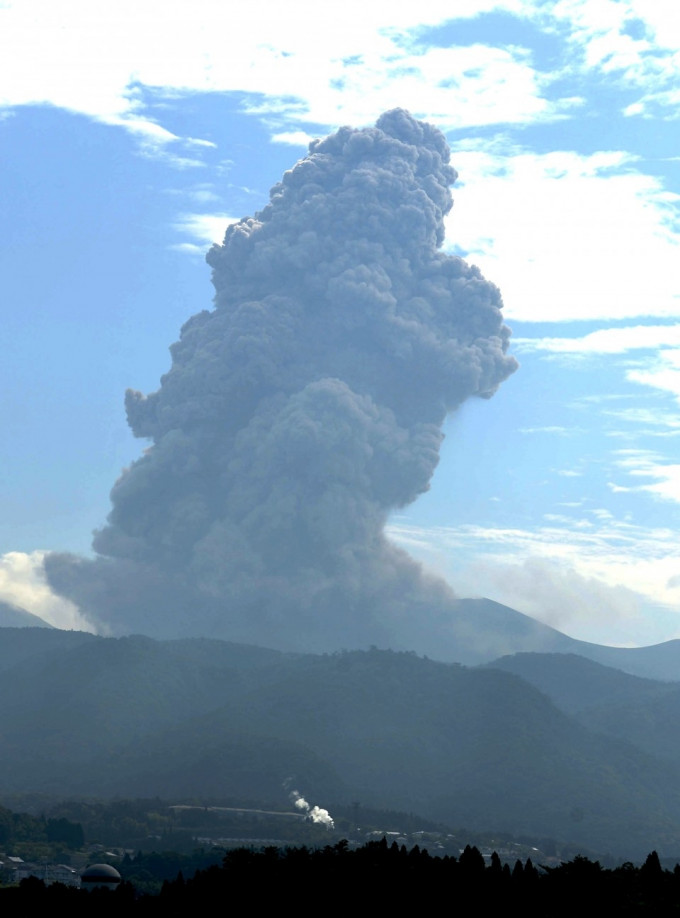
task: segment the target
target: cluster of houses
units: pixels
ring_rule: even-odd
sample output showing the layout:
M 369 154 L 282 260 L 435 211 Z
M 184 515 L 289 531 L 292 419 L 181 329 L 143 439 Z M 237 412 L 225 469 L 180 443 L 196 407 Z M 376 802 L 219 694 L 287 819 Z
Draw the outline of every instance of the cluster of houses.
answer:
M 83 888 L 93 888 L 98 887 L 115 888 L 121 881 L 121 875 L 116 869 L 107 864 L 93 864 L 80 871 L 67 864 L 40 863 L 25 861 L 20 857 L 0 853 L 0 876 L 4 883 L 15 884 L 30 877 L 35 877 L 41 880 L 47 885 L 58 882 L 68 886 Z

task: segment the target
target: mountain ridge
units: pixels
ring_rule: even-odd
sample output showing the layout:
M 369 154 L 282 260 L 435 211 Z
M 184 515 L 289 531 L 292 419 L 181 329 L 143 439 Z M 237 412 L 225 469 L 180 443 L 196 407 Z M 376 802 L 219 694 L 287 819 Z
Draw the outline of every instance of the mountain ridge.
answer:
M 0 779 L 5 791 L 113 797 L 158 795 L 185 799 L 251 797 L 285 803 L 291 783 L 320 804 L 333 800 L 411 811 L 456 826 L 556 838 L 588 848 L 631 857 L 655 848 L 673 855 L 680 850 L 680 762 L 654 755 L 622 737 L 605 735 L 563 711 L 542 691 L 514 672 L 429 660 L 414 653 L 375 649 L 316 655 L 287 653 L 208 639 L 161 641 L 141 636 L 113 638 L 37 629 L 7 629 L 2 648 L 8 658 L 15 643 L 23 655 L 0 666 L 0 689 L 13 703 L 0 708 L 0 734 L 3 738 Z
M 0 628 L 9 627 L 37 627 L 49 629 L 54 627 L 39 616 L 29 612 L 23 608 L 5 600 L 0 602 Z

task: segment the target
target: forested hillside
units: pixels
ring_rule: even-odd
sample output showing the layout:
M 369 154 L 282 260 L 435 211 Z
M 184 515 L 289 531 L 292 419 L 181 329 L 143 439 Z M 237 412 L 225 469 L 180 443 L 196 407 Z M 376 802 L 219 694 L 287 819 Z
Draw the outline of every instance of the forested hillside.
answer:
M 320 805 L 351 802 L 415 812 L 448 825 L 548 837 L 626 856 L 639 855 L 655 847 L 668 855 L 680 850 L 680 764 L 579 722 L 580 715 L 517 675 L 492 668 L 474 669 L 431 661 L 412 654 L 377 650 L 326 655 L 287 654 L 207 639 L 160 642 L 140 637 L 109 639 L 36 629 L 7 629 L 0 661 L 0 688 L 13 703 L 0 708 L 0 729 L 3 739 L 0 779 L 6 793 L 37 792 L 64 795 L 222 799 L 227 797 L 266 800 L 280 807 L 293 785 Z M 666 688 L 642 683 L 640 698 Z

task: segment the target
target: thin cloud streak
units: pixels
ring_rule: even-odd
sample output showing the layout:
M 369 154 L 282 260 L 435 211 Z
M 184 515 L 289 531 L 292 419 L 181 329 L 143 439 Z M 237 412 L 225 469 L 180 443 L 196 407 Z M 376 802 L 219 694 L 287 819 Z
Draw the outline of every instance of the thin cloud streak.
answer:
M 238 219 L 223 213 L 186 213 L 179 216 L 175 224 L 175 229 L 180 232 L 185 233 L 207 247 L 222 240 L 228 226 L 237 222 Z
M 609 484 L 613 492 L 646 492 L 657 498 L 680 504 L 680 464 L 673 463 L 649 450 L 618 450 L 617 466 L 634 479 L 639 478 L 651 479 L 654 483 L 648 484 L 625 486 L 614 484 Z
M 680 402 L 680 353 L 676 351 L 661 351 L 653 364 L 646 369 L 632 369 L 627 374 L 628 379 L 637 383 L 670 393 Z
M 636 350 L 659 349 L 680 347 L 680 325 L 637 325 L 631 326 L 600 329 L 580 337 L 541 337 L 537 338 L 515 337 L 512 342 L 518 351 L 584 355 L 621 354 Z

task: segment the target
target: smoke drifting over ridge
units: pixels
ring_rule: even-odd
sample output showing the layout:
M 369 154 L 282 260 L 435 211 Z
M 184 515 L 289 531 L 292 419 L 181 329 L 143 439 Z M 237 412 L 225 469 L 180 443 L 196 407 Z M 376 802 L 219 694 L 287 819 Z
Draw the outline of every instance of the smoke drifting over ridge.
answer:
M 205 634 L 295 649 L 334 649 L 373 643 L 432 651 L 435 632 L 445 633 L 449 589 L 423 575 L 418 565 L 384 538 L 383 528 L 390 510 L 407 505 L 427 489 L 438 460 L 444 418 L 470 395 L 490 396 L 517 365 L 507 352 L 509 332 L 502 322 L 500 292 L 462 259 L 442 254 L 443 218 L 453 205 L 449 188 L 456 177 L 443 134 L 400 110 L 392 110 L 369 129 L 343 129 L 310 145 L 309 153 L 271 191 L 270 203 L 259 213 L 228 228 L 223 244 L 207 253 L 216 292 L 214 309 L 191 317 L 172 348 L 172 367 L 153 394 L 126 393 L 127 418 L 135 435 L 153 444 L 115 483 L 108 524 L 94 535 L 95 560 L 54 553 L 45 560 L 50 584 L 104 630 L 170 636 Z

